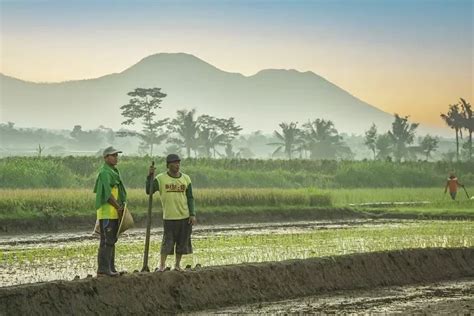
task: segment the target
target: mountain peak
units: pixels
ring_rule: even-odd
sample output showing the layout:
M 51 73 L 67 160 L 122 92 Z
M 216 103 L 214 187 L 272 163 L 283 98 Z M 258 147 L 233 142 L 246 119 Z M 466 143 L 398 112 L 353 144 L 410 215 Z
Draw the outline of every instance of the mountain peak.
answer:
M 160 69 L 161 70 L 168 69 L 172 69 L 177 70 L 183 68 L 190 70 L 198 70 L 211 69 L 216 70 L 217 68 L 210 64 L 195 56 L 191 54 L 183 53 L 158 53 L 146 57 L 141 60 L 136 64 L 125 70 L 124 72 L 128 72 L 134 70 L 141 70 L 145 69 L 152 70 Z

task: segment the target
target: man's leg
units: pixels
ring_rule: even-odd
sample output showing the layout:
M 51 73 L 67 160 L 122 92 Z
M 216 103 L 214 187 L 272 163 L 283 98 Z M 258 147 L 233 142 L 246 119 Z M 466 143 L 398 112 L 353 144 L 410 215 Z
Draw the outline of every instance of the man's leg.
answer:
M 116 276 L 119 274 L 116 272 L 112 272 L 111 269 L 112 257 L 115 245 L 117 238 L 118 220 L 114 219 L 107 220 L 103 220 L 103 225 L 101 225 L 101 230 L 103 229 L 105 237 L 105 246 L 102 251 L 102 261 L 103 267 L 100 271 L 100 274 L 111 276 Z
M 112 248 L 112 251 L 110 263 L 110 268 L 111 272 L 117 272 L 115 265 L 115 244 Z
M 454 199 L 455 201 L 456 195 L 457 192 L 450 192 L 450 195 L 453 201 Z
M 176 253 L 175 260 L 175 270 L 181 270 L 180 263 L 182 258 L 182 254 L 180 254 Z
M 108 269 L 108 265 L 107 258 L 105 254 L 105 249 L 106 245 L 105 240 L 105 231 L 104 226 L 108 223 L 104 223 L 104 219 L 99 221 L 100 235 L 100 242 L 98 252 L 98 256 L 97 261 L 98 263 L 97 274 L 107 274 L 109 270 Z
M 160 262 L 159 269 L 160 271 L 164 271 L 166 267 L 167 254 L 161 254 L 160 258 Z
M 160 262 L 158 270 L 163 272 L 166 268 L 166 264 L 167 256 L 174 254 L 174 250 L 175 240 L 174 233 L 175 221 L 171 220 L 163 220 L 163 234 L 160 252 Z
M 179 221 L 179 228 L 177 238 L 176 249 L 176 253 L 175 270 L 182 270 L 180 265 L 181 261 L 183 255 L 188 254 L 192 254 L 192 246 L 191 242 L 192 226 L 189 222 L 189 219 L 184 219 Z

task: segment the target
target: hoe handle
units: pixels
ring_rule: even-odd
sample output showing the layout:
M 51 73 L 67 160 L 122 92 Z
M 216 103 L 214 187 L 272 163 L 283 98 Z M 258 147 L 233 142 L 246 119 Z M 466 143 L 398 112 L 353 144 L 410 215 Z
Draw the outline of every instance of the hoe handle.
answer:
M 148 210 L 147 223 L 146 234 L 145 243 L 144 254 L 142 272 L 149 272 L 150 270 L 148 266 L 149 248 L 150 239 L 151 221 L 152 206 L 153 200 L 153 194 L 154 174 L 154 170 L 151 174 L 151 180 L 149 184 L 149 197 Z M 154 167 L 154 161 L 152 161 L 152 165 L 150 166 Z

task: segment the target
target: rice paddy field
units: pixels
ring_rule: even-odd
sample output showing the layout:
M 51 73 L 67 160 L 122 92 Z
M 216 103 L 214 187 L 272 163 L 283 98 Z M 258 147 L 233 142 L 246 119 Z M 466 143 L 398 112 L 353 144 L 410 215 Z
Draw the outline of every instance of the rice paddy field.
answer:
M 298 189 L 260 189 L 256 188 L 228 189 L 203 189 L 195 188 L 194 192 L 196 205 L 198 212 L 210 214 L 214 212 L 230 210 L 236 212 L 242 209 L 249 209 L 266 211 L 270 209 L 277 210 L 292 208 L 336 208 L 347 207 L 367 210 L 383 208 L 387 211 L 423 213 L 455 215 L 474 215 L 474 199 L 468 199 L 463 191 L 459 191 L 457 201 L 452 201 L 449 195 L 443 193 L 443 187 L 438 188 L 346 189 L 330 189 L 323 190 L 314 188 Z M 94 195 L 91 190 L 81 189 L 0 189 L 0 219 L 32 219 L 44 217 L 51 218 L 66 218 L 72 216 L 94 217 Z M 143 189 L 128 189 L 129 207 L 135 215 L 145 214 L 148 206 L 148 198 Z M 154 195 L 154 210 L 162 210 L 158 194 Z
M 266 224 L 254 224 L 219 226 L 196 226 L 193 235 L 194 254 L 183 257 L 183 266 L 210 266 L 320 257 L 357 253 L 414 248 L 443 247 L 474 247 L 474 221 L 427 221 L 405 220 L 342 220 L 326 222 L 319 221 Z M 81 278 L 95 274 L 98 240 L 89 232 L 82 233 L 6 236 L 0 237 L 0 286 L 62 279 L 71 280 L 77 276 Z M 144 229 L 135 229 L 123 234 L 117 245 L 117 267 L 130 272 L 141 269 L 143 260 Z M 151 268 L 157 267 L 162 230 L 154 229 L 151 236 L 150 263 Z M 167 265 L 172 266 L 174 260 L 170 258 Z

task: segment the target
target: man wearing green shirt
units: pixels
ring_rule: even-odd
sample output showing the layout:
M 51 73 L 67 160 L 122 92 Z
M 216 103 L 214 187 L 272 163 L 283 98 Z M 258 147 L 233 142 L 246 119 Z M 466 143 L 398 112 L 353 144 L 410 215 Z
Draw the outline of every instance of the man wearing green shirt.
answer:
M 119 275 L 115 268 L 115 244 L 117 241 L 117 233 L 119 225 L 119 220 L 122 216 L 126 200 L 126 191 L 120 176 L 119 170 L 116 167 L 118 160 L 118 154 L 123 152 L 112 147 L 108 147 L 103 151 L 104 165 L 100 168 L 93 192 L 96 193 L 96 199 L 97 219 L 99 220 L 100 234 L 100 241 L 98 253 L 98 265 L 97 276 L 115 276 Z
M 180 271 L 181 269 L 180 264 L 182 255 L 192 253 L 191 237 L 192 227 L 197 222 L 194 207 L 194 201 L 191 180 L 189 176 L 180 172 L 180 159 L 178 155 L 174 154 L 169 154 L 166 159 L 167 167 L 168 171 L 160 174 L 153 180 L 153 193 L 159 191 L 163 209 L 163 222 L 164 230 L 160 254 L 161 252 L 160 264 L 156 271 L 164 271 L 166 267 L 166 262 L 167 256 L 175 254 L 175 270 Z M 146 183 L 146 193 L 149 194 L 150 186 L 155 169 L 154 167 L 150 167 L 149 173 Z

